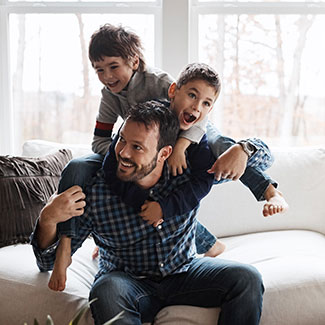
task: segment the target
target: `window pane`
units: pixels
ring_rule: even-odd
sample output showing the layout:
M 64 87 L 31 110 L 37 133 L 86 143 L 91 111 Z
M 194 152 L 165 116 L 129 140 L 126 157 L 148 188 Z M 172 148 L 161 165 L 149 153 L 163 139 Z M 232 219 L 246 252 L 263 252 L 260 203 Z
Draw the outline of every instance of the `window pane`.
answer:
M 89 0 L 43 0 L 40 2 L 89 2 L 91 3 L 93 1 Z M 158 0 L 140 0 L 142 1 L 136 0 L 111 0 L 108 2 L 114 2 L 112 3 L 119 2 L 128 2 L 132 3 L 137 2 L 154 2 L 154 3 Z M 39 1 L 31 0 L 9 0 L 9 2 L 35 2 L 37 3 Z M 107 0 L 96 0 L 96 2 L 107 2 Z
M 88 45 L 91 34 L 107 21 L 116 25 L 130 26 L 142 39 L 143 45 L 146 50 L 144 54 L 149 65 L 154 65 L 154 15 L 126 14 L 111 14 L 101 15 L 89 14 L 85 15 L 71 14 L 27 14 L 25 15 L 10 15 L 11 58 L 13 77 L 13 98 L 15 125 L 15 136 L 17 148 L 21 148 L 23 141 L 34 138 L 67 143 L 91 143 L 96 115 L 98 111 L 102 86 L 90 64 L 88 57 Z
M 300 3 L 298 2 L 311 3 L 317 3 L 325 2 L 325 0 L 251 0 L 248 2 L 278 2 L 276 3 L 283 2 L 295 2 Z M 247 2 L 247 0 L 236 0 L 234 1 L 230 0 L 226 1 L 222 0 L 198 0 L 199 3 L 205 3 L 218 2 L 222 3 L 223 2 L 225 3 L 230 2 L 234 3 L 235 2 Z
M 325 43 L 320 41 L 319 32 L 325 28 L 324 16 L 296 15 L 201 15 L 199 19 L 199 58 L 216 68 L 222 77 L 223 91 L 212 114 L 212 118 L 222 130 L 223 133 L 236 138 L 241 138 L 255 135 L 277 144 L 313 145 L 325 143 L 325 95 L 323 88 L 325 77 Z

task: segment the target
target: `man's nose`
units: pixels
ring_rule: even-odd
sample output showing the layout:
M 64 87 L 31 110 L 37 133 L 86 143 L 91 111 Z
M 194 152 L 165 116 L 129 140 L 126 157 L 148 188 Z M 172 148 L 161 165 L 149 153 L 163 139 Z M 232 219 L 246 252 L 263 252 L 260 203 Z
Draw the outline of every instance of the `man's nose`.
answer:
M 126 145 L 122 147 L 119 153 L 119 155 L 123 158 L 130 158 L 130 149 L 128 145 Z

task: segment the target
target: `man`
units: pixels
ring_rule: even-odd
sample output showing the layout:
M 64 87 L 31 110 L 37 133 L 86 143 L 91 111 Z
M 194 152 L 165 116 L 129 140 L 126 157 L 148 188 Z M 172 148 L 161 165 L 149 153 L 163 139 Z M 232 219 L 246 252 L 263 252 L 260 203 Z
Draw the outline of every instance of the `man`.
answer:
M 189 181 L 191 176 L 189 167 L 182 175 L 170 177 L 166 161 L 171 153 L 178 134 L 178 118 L 168 109 L 158 102 L 153 101 L 138 105 L 131 110 L 121 129 L 115 148 L 115 154 L 117 159 L 115 175 L 107 181 L 108 174 L 101 170 L 87 191 L 87 206 L 84 214 L 79 219 L 78 236 L 71 241 L 72 254 L 91 233 L 100 249 L 99 271 L 90 293 L 90 299 L 98 298 L 91 306 L 96 325 L 102 324 L 123 310 L 125 316 L 115 324 L 130 324 L 134 325 L 152 321 L 159 310 L 166 306 L 179 304 L 206 307 L 222 307 L 218 324 L 258 324 L 261 316 L 263 288 L 261 276 L 254 267 L 220 259 L 195 257 L 195 235 L 197 207 L 188 213 L 164 219 L 164 223 L 155 228 L 139 216 L 139 209 L 145 200 L 155 200 L 173 193 Z M 55 257 L 55 249 L 57 242 L 56 225 L 70 217 L 47 211 L 41 214 L 32 242 L 39 267 L 42 271 L 52 269 Z M 214 175 L 206 173 L 215 160 L 204 136 L 199 144 L 191 145 L 187 152 L 189 160 L 200 164 L 200 168 L 196 167 L 196 172 L 201 174 L 201 192 L 207 194 L 212 186 Z M 67 196 L 78 205 L 72 204 L 73 209 L 82 209 L 84 205 L 76 201 L 84 199 L 78 188 Z

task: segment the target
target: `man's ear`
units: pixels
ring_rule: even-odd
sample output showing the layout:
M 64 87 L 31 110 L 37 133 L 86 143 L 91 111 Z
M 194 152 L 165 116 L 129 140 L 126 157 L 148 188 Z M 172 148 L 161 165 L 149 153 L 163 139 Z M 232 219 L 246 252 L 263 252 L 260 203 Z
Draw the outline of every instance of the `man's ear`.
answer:
M 133 57 L 132 70 L 136 71 L 138 69 L 140 62 L 140 60 L 138 56 L 134 56 L 136 57 Z
M 160 149 L 158 161 L 163 162 L 167 159 L 168 159 L 171 154 L 173 149 L 172 146 L 168 145 L 170 146 L 166 146 Z
M 175 82 L 173 82 L 170 86 L 168 90 L 168 95 L 170 99 L 173 99 L 175 96 L 175 94 L 177 87 Z

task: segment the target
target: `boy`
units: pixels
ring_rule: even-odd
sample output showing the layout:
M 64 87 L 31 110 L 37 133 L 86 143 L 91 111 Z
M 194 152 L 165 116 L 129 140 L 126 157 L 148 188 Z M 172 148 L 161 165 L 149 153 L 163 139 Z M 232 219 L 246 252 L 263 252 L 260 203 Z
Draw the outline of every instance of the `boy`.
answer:
M 69 163 L 62 174 L 58 192 L 62 192 L 73 185 L 77 184 L 83 187 L 87 180 L 100 168 L 103 157 L 107 150 L 112 139 L 111 137 L 114 124 L 119 116 L 123 118 L 128 112 L 130 105 L 150 99 L 166 99 L 168 95 L 168 89 L 173 80 L 167 74 L 155 69 L 146 68 L 142 53 L 140 40 L 138 36 L 122 28 L 106 24 L 93 34 L 89 48 L 89 56 L 93 66 L 97 73 L 99 79 L 105 86 L 102 92 L 102 98 L 96 124 L 92 148 L 96 154 L 89 157 L 74 160 Z M 62 254 L 64 245 L 69 251 L 69 239 L 63 236 L 73 236 L 74 218 L 68 222 L 59 225 L 59 231 L 63 237 L 60 244 L 62 249 L 58 250 L 58 261 L 65 261 L 61 263 L 56 263 L 48 286 L 54 290 L 63 290 L 66 277 L 65 270 L 71 262 L 70 254 L 66 259 Z M 207 252 L 207 255 L 215 256 L 224 250 L 223 244 L 218 241 L 200 224 L 197 236 L 197 247 L 199 252 Z M 203 119 L 197 119 L 194 123 L 190 122 L 194 115 L 186 115 L 188 127 L 180 136 L 180 141 L 186 138 L 189 143 L 193 142 L 198 143 L 206 131 L 202 125 Z M 174 156 L 184 156 L 184 148 L 176 145 L 174 155 L 170 161 L 171 169 L 175 171 L 179 169 L 179 159 Z M 237 177 L 239 170 L 246 166 L 246 161 L 235 159 L 237 163 L 230 168 L 231 178 Z M 230 154 L 226 155 L 220 158 L 228 157 L 234 158 L 236 150 L 232 150 Z M 218 168 L 214 165 L 210 172 L 215 172 Z M 222 169 L 229 166 L 223 162 Z M 145 206 L 142 216 L 146 217 Z M 217 145 L 223 141 L 221 137 Z M 220 161 L 230 161 L 226 158 Z M 181 148 L 180 154 L 177 149 Z

